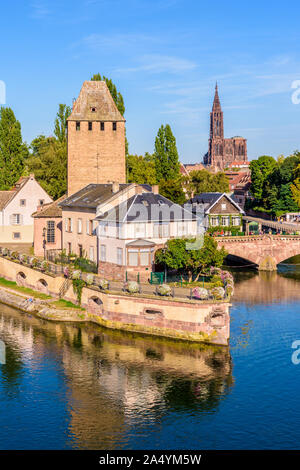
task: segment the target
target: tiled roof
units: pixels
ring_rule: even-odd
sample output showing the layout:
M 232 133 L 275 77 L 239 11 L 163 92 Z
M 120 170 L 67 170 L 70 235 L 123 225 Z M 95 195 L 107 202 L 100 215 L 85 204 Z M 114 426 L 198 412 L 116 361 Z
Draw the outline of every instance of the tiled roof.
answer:
M 160 222 L 166 221 L 167 222 L 178 220 L 195 220 L 197 217 L 191 212 L 176 204 L 159 194 L 150 193 L 137 194 L 101 216 L 97 216 L 96 220 L 104 221 L 125 222 L 141 222 L 145 221 Z
M 0 191 L 0 210 L 3 210 L 6 206 L 9 201 L 13 198 L 17 191 L 15 190 L 11 190 L 9 191 Z
M 105 81 L 84 81 L 79 96 L 75 102 L 73 109 L 68 121 L 79 121 L 83 120 L 92 121 L 126 121 L 120 113 L 110 93 Z
M 85 208 L 96 209 L 99 204 L 103 203 L 108 200 L 114 195 L 123 190 L 127 187 L 132 185 L 132 183 L 124 184 L 119 184 L 119 190 L 115 193 L 113 191 L 113 183 L 108 183 L 106 184 L 90 184 L 72 195 L 66 198 L 63 202 L 58 205 L 63 208 L 74 208 L 78 207 Z M 146 190 L 151 191 L 151 186 L 147 185 L 142 185 Z
M 46 204 L 42 206 L 41 210 L 37 211 L 32 214 L 32 217 L 37 218 L 57 218 L 62 217 L 62 211 L 61 207 L 58 206 L 59 203 L 66 199 L 67 195 L 64 195 L 60 197 L 60 198 L 53 202 Z

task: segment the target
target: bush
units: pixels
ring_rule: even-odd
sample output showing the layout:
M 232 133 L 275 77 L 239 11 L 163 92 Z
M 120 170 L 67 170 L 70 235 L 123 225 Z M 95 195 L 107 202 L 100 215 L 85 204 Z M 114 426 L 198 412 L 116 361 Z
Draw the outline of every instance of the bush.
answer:
M 30 259 L 29 263 L 31 267 L 36 267 L 38 264 L 38 259 L 34 257 L 30 258 Z
M 214 299 L 219 300 L 223 299 L 225 295 L 225 291 L 223 287 L 215 287 L 210 290 L 210 294 Z
M 209 293 L 207 289 L 206 288 L 196 287 L 192 290 L 192 293 L 193 297 L 197 299 L 204 300 L 208 299 L 209 295 Z
M 41 269 L 44 271 L 49 271 L 49 267 L 50 267 L 49 263 L 45 260 L 43 260 L 40 265 Z
M 135 281 L 129 281 L 127 284 L 126 288 L 129 293 L 138 293 L 139 291 L 139 284 Z
M 87 285 L 92 285 L 94 281 L 94 275 L 92 274 L 88 274 L 86 277 L 86 281 Z
M 109 282 L 105 279 L 100 279 L 99 282 L 99 287 L 104 290 L 107 290 L 109 286 Z
M 166 284 L 162 284 L 158 286 L 157 291 L 159 295 L 166 296 L 170 296 L 172 292 L 172 290 L 170 286 Z
M 13 259 L 18 259 L 19 257 L 19 253 L 16 251 L 14 251 L 10 253 L 10 257 Z
M 26 258 L 26 256 L 22 254 L 20 254 L 19 257 L 20 264 L 21 263 L 25 262 Z
M 81 257 L 82 258 L 76 258 L 74 261 L 74 267 L 81 270 L 83 272 L 88 272 L 97 273 L 97 265 L 89 259 Z
M 81 271 L 79 270 L 74 270 L 72 274 L 72 279 L 75 280 L 79 280 L 81 277 Z

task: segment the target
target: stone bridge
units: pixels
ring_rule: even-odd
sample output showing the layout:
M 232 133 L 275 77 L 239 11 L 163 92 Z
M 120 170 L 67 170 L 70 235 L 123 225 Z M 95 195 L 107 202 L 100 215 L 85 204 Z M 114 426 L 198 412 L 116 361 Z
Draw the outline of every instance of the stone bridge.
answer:
M 218 237 L 217 240 L 219 248 L 223 246 L 229 255 L 233 255 L 253 263 L 259 270 L 272 271 L 277 270 L 277 264 L 289 258 L 300 254 L 300 235 L 262 235 L 260 236 L 223 237 Z

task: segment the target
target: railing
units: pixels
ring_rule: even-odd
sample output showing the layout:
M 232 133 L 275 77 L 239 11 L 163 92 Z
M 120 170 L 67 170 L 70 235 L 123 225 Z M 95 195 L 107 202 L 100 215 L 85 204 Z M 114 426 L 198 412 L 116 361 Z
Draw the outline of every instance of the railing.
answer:
M 57 275 L 61 275 L 63 272 L 63 266 L 54 264 L 49 262 L 45 265 L 44 260 L 38 260 L 36 257 L 22 254 L 12 250 L 6 248 L 0 247 L 0 256 L 4 257 L 12 261 L 41 272 L 44 272 L 48 274 Z

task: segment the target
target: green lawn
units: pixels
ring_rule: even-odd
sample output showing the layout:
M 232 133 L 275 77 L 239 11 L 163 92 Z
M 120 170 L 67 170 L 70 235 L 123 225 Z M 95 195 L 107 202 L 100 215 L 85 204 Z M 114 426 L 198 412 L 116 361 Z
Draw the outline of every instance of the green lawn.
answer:
M 0 286 L 7 287 L 21 293 L 27 294 L 35 298 L 46 300 L 47 299 L 51 299 L 51 296 L 49 296 L 43 293 L 38 292 L 26 287 L 18 286 L 16 282 L 11 281 L 7 280 L 4 278 L 0 277 Z
M 65 308 L 75 308 L 81 310 L 86 310 L 71 302 L 64 299 L 60 299 L 60 300 L 55 301 L 51 304 L 58 307 Z

